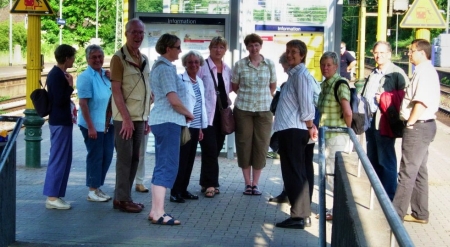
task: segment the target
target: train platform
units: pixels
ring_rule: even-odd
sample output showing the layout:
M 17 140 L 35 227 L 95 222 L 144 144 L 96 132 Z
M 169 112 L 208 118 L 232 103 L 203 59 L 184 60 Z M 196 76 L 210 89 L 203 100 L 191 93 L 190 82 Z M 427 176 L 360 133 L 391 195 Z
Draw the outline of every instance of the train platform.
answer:
M 183 223 L 179 226 L 163 226 L 151 224 L 146 218 L 150 209 L 151 194 L 132 191 L 133 200 L 146 204 L 142 213 L 133 214 L 121 212 L 112 208 L 112 202 L 87 202 L 88 189 L 85 185 L 85 158 L 86 152 L 82 137 L 78 127 L 74 126 L 73 135 L 73 160 L 65 200 L 72 204 L 72 210 L 50 210 L 45 208 L 45 197 L 42 193 L 50 146 L 48 124 L 42 127 L 41 158 L 42 168 L 26 168 L 25 163 L 25 147 L 23 129 L 17 140 L 17 200 L 16 242 L 12 246 L 183 246 L 211 246 L 318 246 L 318 220 L 314 217 L 318 211 L 318 156 L 316 147 L 315 162 L 316 181 L 312 206 L 312 227 L 301 230 L 276 228 L 274 224 L 289 217 L 289 205 L 270 203 L 268 199 L 279 194 L 282 188 L 282 181 L 279 159 L 268 159 L 260 180 L 261 196 L 243 196 L 244 185 L 242 173 L 238 167 L 236 159 L 220 158 L 220 193 L 211 199 L 201 195 L 199 185 L 200 155 L 196 158 L 189 188 L 192 193 L 200 195 L 199 200 L 181 204 L 169 202 L 169 191 L 166 196 L 166 212 L 171 213 Z M 450 128 L 439 122 L 436 138 L 429 149 L 430 217 L 429 224 L 404 223 L 416 246 L 450 246 L 450 221 L 447 213 L 450 206 L 450 162 L 448 148 Z M 113 195 L 115 180 L 115 156 L 101 190 L 110 195 Z M 146 168 L 145 185 L 150 188 L 154 162 L 154 154 L 147 152 L 146 157 Z M 327 242 L 330 246 L 332 223 L 327 221 Z M 401 138 L 397 142 L 397 154 L 400 155 Z M 331 195 L 327 193 L 327 205 L 331 206 Z M 150 137 L 148 152 L 152 142 Z M 375 228 L 379 222 L 373 222 Z

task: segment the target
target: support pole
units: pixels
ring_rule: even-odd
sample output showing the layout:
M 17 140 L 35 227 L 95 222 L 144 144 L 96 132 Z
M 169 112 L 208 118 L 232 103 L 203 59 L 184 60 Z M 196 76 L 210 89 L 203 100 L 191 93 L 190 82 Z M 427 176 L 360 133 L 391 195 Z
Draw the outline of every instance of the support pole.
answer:
M 377 29 L 377 40 L 375 41 L 387 41 L 387 27 L 388 7 L 388 0 L 378 0 L 378 10 Z
M 41 164 L 41 154 L 42 126 L 44 123 L 44 119 L 38 116 L 30 99 L 31 92 L 40 87 L 39 82 L 41 78 L 41 72 L 42 68 L 41 59 L 41 17 L 36 15 L 29 15 L 28 19 L 27 40 L 27 63 L 26 67 L 27 71 L 26 78 L 27 76 L 26 91 L 26 109 L 24 112 L 25 116 L 24 120 L 26 149 L 26 167 L 40 168 Z
M 359 23 L 358 42 L 357 56 L 358 62 L 357 79 L 357 83 L 356 81 L 355 86 L 359 92 L 362 88 L 362 85 L 364 85 L 364 80 L 365 80 L 364 76 L 365 66 L 365 47 L 366 19 L 366 0 L 362 0 L 361 3 L 359 17 Z

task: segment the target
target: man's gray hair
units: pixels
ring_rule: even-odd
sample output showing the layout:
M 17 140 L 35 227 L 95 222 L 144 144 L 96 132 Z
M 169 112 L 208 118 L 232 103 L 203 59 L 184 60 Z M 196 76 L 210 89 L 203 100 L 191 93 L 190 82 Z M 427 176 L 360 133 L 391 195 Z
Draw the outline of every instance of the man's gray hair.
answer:
M 99 45 L 93 44 L 91 45 L 90 45 L 85 49 L 86 61 L 90 60 L 89 59 L 89 57 L 92 52 L 99 51 L 104 55 L 104 53 L 102 49 Z

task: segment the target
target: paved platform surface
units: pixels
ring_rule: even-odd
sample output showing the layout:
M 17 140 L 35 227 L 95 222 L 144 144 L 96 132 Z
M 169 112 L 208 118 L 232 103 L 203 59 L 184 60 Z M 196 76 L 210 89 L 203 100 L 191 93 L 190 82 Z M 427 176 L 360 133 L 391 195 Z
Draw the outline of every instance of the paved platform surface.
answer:
M 48 125 L 44 124 L 43 129 L 41 168 L 25 168 L 25 148 L 23 130 L 17 141 L 17 212 L 16 243 L 12 246 L 182 246 L 318 246 L 318 220 L 314 217 L 318 210 L 318 187 L 315 188 L 312 221 L 312 227 L 302 230 L 281 229 L 273 226 L 289 216 L 289 204 L 268 203 L 268 199 L 279 194 L 282 188 L 282 181 L 279 160 L 268 159 L 260 180 L 260 188 L 263 192 L 262 196 L 246 196 L 242 194 L 244 187 L 243 177 L 235 159 L 220 158 L 220 194 L 211 199 L 200 195 L 199 179 L 200 167 L 200 156 L 196 157 L 189 190 L 201 196 L 199 200 L 180 204 L 169 202 L 169 190 L 166 197 L 166 212 L 171 213 L 183 223 L 179 226 L 160 226 L 151 224 L 147 219 L 150 208 L 151 193 L 138 193 L 133 190 L 132 196 L 135 201 L 144 203 L 146 208 L 139 214 L 124 213 L 112 208 L 112 202 L 90 202 L 86 200 L 88 190 L 85 184 L 85 148 L 79 128 L 74 126 L 74 140 L 73 161 L 65 200 L 72 204 L 72 210 L 49 210 L 45 208 L 45 198 L 42 194 L 50 147 Z M 102 189 L 108 195 L 113 195 L 115 180 L 115 156 Z M 146 175 L 145 184 L 149 188 L 154 165 L 154 154 L 146 153 Z M 331 226 L 329 222 L 327 228 L 331 233 Z M 328 237 L 328 244 L 332 238 Z
M 152 195 L 132 192 L 133 200 L 144 203 L 146 207 L 143 212 L 136 214 L 125 213 L 112 209 L 112 202 L 90 202 L 86 200 L 88 191 L 85 185 L 85 147 L 78 127 L 74 127 L 74 157 L 65 199 L 73 205 L 71 210 L 49 210 L 45 208 L 45 197 L 42 192 L 49 152 L 49 137 L 48 124 L 43 125 L 42 158 L 42 168 L 25 168 L 25 148 L 23 131 L 17 139 L 17 208 L 16 243 L 11 246 L 198 246 L 318 246 L 318 220 L 314 217 L 318 210 L 318 188 L 316 183 L 312 207 L 312 227 L 301 230 L 282 229 L 274 227 L 275 223 L 283 220 L 289 216 L 289 204 L 268 203 L 268 198 L 277 195 L 282 187 L 282 181 L 279 160 L 267 159 L 267 165 L 262 172 L 260 187 L 263 192 L 263 196 L 246 196 L 242 194 L 244 186 L 241 170 L 237 166 L 236 159 L 220 158 L 220 175 L 221 193 L 212 199 L 201 196 L 198 201 L 192 201 L 182 204 L 170 203 L 166 195 L 166 211 L 181 220 L 182 226 L 160 226 L 151 224 L 147 219 Z M 429 224 L 425 225 L 410 223 L 404 223 L 416 246 L 450 246 L 450 221 L 447 210 L 450 205 L 450 162 L 448 148 L 450 128 L 438 122 L 438 133 L 429 150 L 430 206 L 431 215 Z M 198 184 L 200 165 L 200 157 L 196 157 L 189 190 L 193 193 L 200 194 L 200 188 Z M 113 194 L 115 178 L 115 157 L 102 190 L 111 195 Z M 154 154 L 146 153 L 146 174 L 145 185 L 150 186 L 154 162 Z M 330 244 L 331 223 L 327 223 L 327 243 Z M 316 180 L 317 184 L 317 154 L 315 160 Z M 327 204 L 331 206 L 331 197 L 327 194 Z M 400 149 L 400 139 L 396 145 Z

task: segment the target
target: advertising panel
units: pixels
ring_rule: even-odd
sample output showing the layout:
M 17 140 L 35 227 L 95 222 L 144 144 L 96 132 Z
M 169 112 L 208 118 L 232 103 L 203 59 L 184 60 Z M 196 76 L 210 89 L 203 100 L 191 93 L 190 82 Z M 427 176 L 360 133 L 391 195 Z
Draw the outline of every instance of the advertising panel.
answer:
M 140 19 L 146 24 L 146 33 L 144 41 L 141 47 L 141 52 L 149 57 L 151 67 L 159 55 L 155 50 L 155 46 L 159 37 L 165 33 L 169 33 L 178 36 L 181 40 L 181 46 L 182 52 L 179 57 L 174 63 L 177 67 L 177 71 L 180 72 L 185 71 L 181 64 L 181 58 L 183 54 L 191 50 L 198 50 L 206 59 L 209 55 L 209 51 L 208 47 L 213 37 L 218 36 L 226 37 L 225 30 L 225 18 L 203 18 L 197 17 L 193 18 L 179 17 L 147 17 L 141 16 Z

